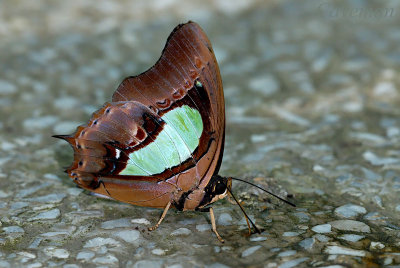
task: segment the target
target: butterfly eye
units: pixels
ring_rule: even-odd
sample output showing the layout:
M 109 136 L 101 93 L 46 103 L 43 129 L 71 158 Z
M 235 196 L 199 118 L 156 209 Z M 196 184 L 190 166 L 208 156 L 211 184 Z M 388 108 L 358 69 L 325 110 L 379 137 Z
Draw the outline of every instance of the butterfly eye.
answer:
M 220 182 L 219 182 L 215 185 L 214 192 L 217 196 L 218 195 L 225 193 L 226 189 L 226 185 Z

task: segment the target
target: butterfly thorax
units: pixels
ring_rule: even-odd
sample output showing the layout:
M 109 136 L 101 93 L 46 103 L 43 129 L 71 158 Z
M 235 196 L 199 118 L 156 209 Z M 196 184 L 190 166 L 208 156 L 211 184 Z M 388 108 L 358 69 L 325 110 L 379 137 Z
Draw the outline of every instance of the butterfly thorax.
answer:
M 227 188 L 231 189 L 232 181 L 231 179 L 225 178 L 218 175 L 214 175 L 208 182 L 205 187 L 196 187 L 188 191 L 181 193 L 179 198 L 174 200 L 173 204 L 175 208 L 182 211 L 189 210 L 198 210 L 203 208 L 217 201 L 226 197 L 227 193 Z

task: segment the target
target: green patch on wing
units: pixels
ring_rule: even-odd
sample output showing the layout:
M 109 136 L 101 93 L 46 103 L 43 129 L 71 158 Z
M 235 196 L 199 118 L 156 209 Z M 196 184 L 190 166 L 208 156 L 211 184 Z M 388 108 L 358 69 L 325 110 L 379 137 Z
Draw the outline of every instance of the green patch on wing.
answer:
M 187 160 L 198 146 L 203 128 L 203 124 L 200 113 L 196 110 L 186 105 L 174 109 L 163 115 L 162 118 L 166 123 L 163 130 L 159 134 L 155 140 L 139 150 L 129 154 L 129 159 L 126 168 L 120 172 L 120 175 L 135 175 L 142 176 L 158 174 L 171 167 L 176 166 Z

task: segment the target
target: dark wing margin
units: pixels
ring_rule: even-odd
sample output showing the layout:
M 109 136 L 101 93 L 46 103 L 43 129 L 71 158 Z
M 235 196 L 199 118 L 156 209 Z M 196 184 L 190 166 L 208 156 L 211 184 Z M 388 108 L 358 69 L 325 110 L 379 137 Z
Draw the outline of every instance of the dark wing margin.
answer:
M 168 110 L 173 103 L 180 99 L 184 98 L 189 90 L 193 88 L 197 79 L 204 80 L 208 80 L 213 85 L 207 89 L 211 91 L 217 95 L 209 100 L 222 102 L 222 106 L 224 106 L 222 88 L 222 82 L 220 78 L 218 66 L 210 42 L 204 32 L 199 25 L 193 22 L 177 25 L 170 35 L 159 59 L 150 69 L 138 75 L 125 78 L 112 97 L 112 101 L 138 101 L 156 111 Z

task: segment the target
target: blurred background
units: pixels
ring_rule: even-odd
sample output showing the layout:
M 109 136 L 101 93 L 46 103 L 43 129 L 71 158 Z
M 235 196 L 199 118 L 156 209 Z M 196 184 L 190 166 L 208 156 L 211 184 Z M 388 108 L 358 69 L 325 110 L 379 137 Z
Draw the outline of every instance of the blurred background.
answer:
M 0 1 L 0 267 L 80 267 L 84 266 L 133 267 L 287 267 L 302 266 L 331 267 L 400 266 L 400 80 L 400 1 L 327 0 L 287 1 L 230 0 L 206 1 L 53 1 Z M 78 189 L 62 171 L 72 161 L 72 151 L 66 143 L 52 139 L 50 135 L 71 133 L 80 124 L 87 122 L 93 112 L 107 102 L 124 77 L 141 73 L 153 65 L 159 57 L 169 34 L 175 26 L 190 20 L 198 22 L 211 41 L 219 63 L 224 84 L 227 120 L 225 153 L 220 173 L 249 180 L 283 196 L 291 196 L 298 208 L 291 208 L 246 185 L 234 184 L 235 191 L 258 226 L 264 230 L 261 234 L 246 235 L 246 223 L 239 209 L 223 200 L 214 205 L 219 232 L 226 241 L 223 245 L 211 234 L 208 216 L 194 212 L 182 213 L 171 211 L 157 231 L 147 233 L 147 227 L 158 220 L 161 210 L 136 207 L 93 197 Z

